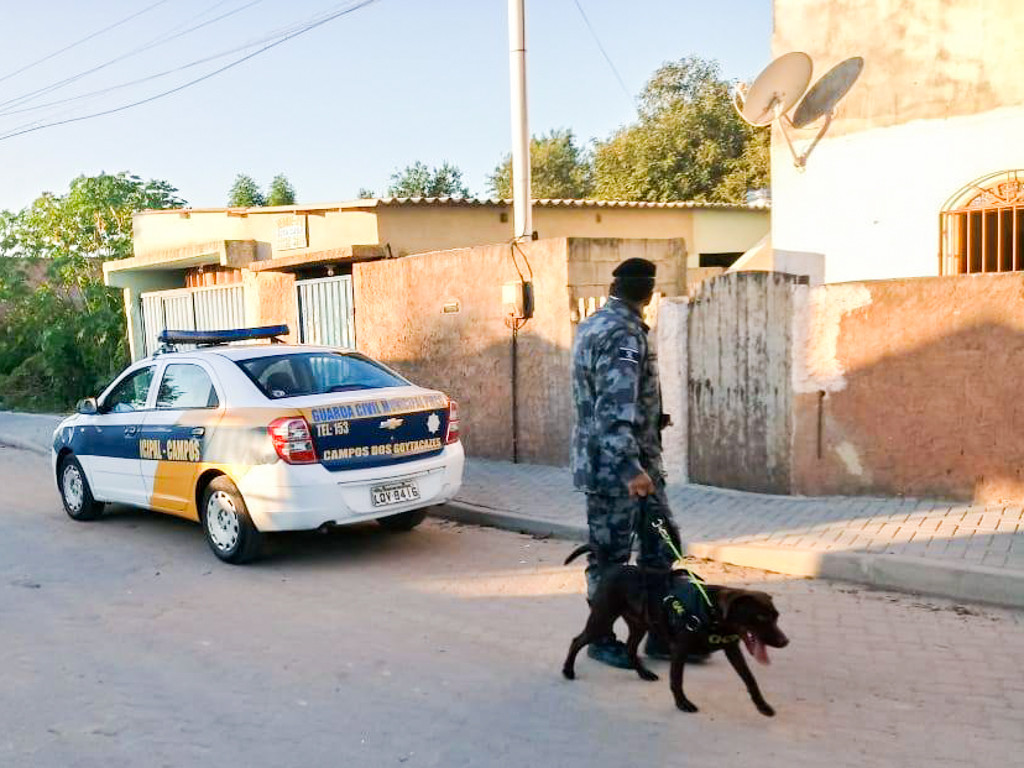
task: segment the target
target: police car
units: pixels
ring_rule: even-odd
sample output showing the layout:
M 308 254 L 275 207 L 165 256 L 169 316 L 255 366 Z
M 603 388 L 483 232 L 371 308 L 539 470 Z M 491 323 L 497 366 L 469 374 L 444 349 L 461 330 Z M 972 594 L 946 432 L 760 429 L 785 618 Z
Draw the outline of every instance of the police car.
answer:
M 54 431 L 52 462 L 65 511 L 75 520 L 95 520 L 107 502 L 135 505 L 199 521 L 213 552 L 224 562 L 241 563 L 258 556 L 262 534 L 376 520 L 388 530 L 410 530 L 424 520 L 426 507 L 450 500 L 460 488 L 464 463 L 457 404 L 442 393 L 416 386 L 386 367 L 356 352 L 326 347 L 272 343 L 237 344 L 244 341 L 272 340 L 288 332 L 286 325 L 264 328 L 209 332 L 164 331 L 162 351 L 130 366 L 96 398 L 87 398 Z M 174 344 L 197 345 L 191 351 L 175 351 Z

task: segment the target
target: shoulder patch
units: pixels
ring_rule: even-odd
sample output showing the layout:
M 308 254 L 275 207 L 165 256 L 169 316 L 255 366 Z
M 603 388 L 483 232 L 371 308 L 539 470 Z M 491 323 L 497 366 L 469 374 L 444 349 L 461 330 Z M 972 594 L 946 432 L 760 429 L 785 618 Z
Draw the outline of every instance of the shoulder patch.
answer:
M 640 355 L 639 350 L 627 346 L 619 347 L 619 353 L 618 358 L 623 361 L 638 365 L 640 360 Z

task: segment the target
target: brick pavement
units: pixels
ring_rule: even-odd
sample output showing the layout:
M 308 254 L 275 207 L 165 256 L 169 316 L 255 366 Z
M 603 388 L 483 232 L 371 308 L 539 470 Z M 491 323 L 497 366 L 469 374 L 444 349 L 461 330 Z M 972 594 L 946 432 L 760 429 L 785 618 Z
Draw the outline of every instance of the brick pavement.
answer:
M 1010 579 L 1011 600 L 993 598 L 994 602 L 1024 605 L 1024 508 L 1021 504 L 984 506 L 908 498 L 773 496 L 684 484 L 672 484 L 667 491 L 685 540 L 693 553 L 707 555 L 727 546 L 732 553 L 752 552 L 814 556 L 817 562 L 852 556 L 872 556 L 873 565 L 888 565 L 881 557 L 922 570 L 931 565 L 945 577 L 963 578 L 963 574 L 985 573 L 988 577 Z M 474 459 L 467 462 L 464 485 L 456 501 L 512 519 L 528 521 L 533 529 L 546 524 L 557 526 L 560 532 L 585 531 L 584 498 L 573 490 L 569 471 L 559 468 Z M 880 586 L 920 588 L 955 597 L 986 598 L 981 594 L 953 594 L 944 588 L 932 590 L 925 584 L 884 582 Z M 737 563 L 765 567 L 764 561 Z M 784 560 L 774 560 L 782 565 L 771 569 L 786 570 Z

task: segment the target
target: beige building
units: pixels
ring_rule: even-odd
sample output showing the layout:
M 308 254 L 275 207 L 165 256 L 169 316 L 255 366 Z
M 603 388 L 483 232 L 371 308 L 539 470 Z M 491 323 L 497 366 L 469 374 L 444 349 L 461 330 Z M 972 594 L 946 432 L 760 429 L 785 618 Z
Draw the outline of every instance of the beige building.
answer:
M 186 209 L 142 212 L 134 217 L 134 257 L 104 264 L 107 285 L 123 288 L 133 360 L 153 351 L 161 328 L 213 328 L 287 322 L 295 340 L 355 346 L 353 264 L 425 252 L 509 242 L 512 234 L 509 201 L 442 198 L 390 198 L 312 205 L 254 208 Z M 660 203 L 577 200 L 539 200 L 534 202 L 534 225 L 539 238 L 674 240 L 680 276 L 672 293 L 685 291 L 687 269 L 727 264 L 760 240 L 768 232 L 769 212 L 765 206 L 682 202 Z M 603 272 L 590 280 L 607 280 Z
M 804 50 L 814 60 L 814 80 L 847 57 L 862 56 L 866 64 L 859 79 L 841 104 L 829 131 L 801 169 L 795 168 L 789 148 L 776 127 L 772 144 L 772 241 L 777 253 L 823 253 L 826 282 L 1019 270 L 1024 252 L 1024 90 L 1024 80 L 1016 73 L 1024 31 L 1024 4 L 1017 0 L 990 0 L 967 3 L 950 0 L 774 0 L 773 54 Z M 815 133 L 817 126 L 794 132 L 797 152 L 806 150 Z

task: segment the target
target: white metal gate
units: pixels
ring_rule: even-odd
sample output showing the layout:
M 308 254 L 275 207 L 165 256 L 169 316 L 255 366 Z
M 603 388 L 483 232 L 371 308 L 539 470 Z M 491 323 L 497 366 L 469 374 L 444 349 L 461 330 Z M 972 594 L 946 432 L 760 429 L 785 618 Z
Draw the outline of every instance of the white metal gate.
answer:
M 352 279 L 350 275 L 326 278 L 297 281 L 299 328 L 300 342 L 305 343 L 354 349 L 356 344 Z
M 245 327 L 244 287 L 240 284 L 236 285 L 179 289 L 146 293 L 141 295 L 146 349 L 147 356 L 152 354 L 159 348 L 158 335 L 164 329 L 184 330 L 218 330 Z

